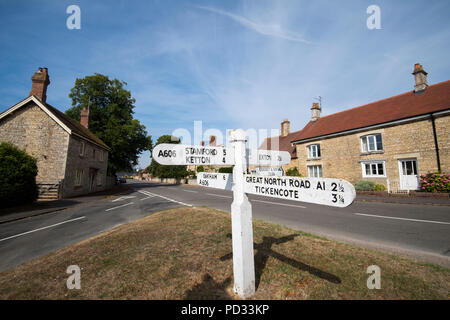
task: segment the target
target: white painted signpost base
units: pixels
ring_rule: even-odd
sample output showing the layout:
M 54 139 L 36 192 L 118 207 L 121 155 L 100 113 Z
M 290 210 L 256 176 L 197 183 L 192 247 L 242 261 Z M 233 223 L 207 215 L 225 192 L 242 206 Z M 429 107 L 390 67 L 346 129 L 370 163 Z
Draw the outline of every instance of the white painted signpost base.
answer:
M 243 298 L 251 297 L 255 292 L 255 274 L 254 263 L 253 240 L 252 217 L 252 207 L 244 191 L 244 173 L 246 173 L 247 167 L 245 152 L 246 135 L 244 131 L 240 130 L 235 130 L 231 132 L 230 141 L 234 145 L 235 163 L 233 170 L 233 201 L 231 206 L 232 228 L 233 264 L 234 280 L 234 292 Z
M 155 146 L 152 155 L 153 159 L 163 165 L 180 165 L 197 164 L 220 165 L 233 165 L 233 174 L 209 173 L 200 173 L 197 179 L 198 185 L 233 191 L 233 201 L 231 207 L 234 285 L 234 291 L 243 298 L 247 298 L 255 294 L 255 278 L 252 219 L 252 207 L 247 197 L 246 193 L 274 197 L 289 200 L 300 201 L 339 207 L 345 207 L 351 204 L 356 197 L 356 193 L 353 185 L 345 180 L 326 178 L 267 177 L 250 175 L 246 174 L 248 164 L 279 166 L 290 162 L 289 152 L 268 150 L 246 150 L 246 132 L 240 129 L 231 131 L 230 139 L 233 148 L 217 147 L 204 147 L 175 144 L 162 144 Z

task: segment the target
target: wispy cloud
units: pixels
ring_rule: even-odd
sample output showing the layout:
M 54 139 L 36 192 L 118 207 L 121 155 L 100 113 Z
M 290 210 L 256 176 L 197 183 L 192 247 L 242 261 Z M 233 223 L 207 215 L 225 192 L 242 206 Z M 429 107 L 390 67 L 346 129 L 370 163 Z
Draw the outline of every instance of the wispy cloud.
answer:
M 201 6 L 195 6 L 199 9 L 204 10 L 228 17 L 244 26 L 245 27 L 263 35 L 279 38 L 291 41 L 300 42 L 308 44 L 311 44 L 311 42 L 301 37 L 297 34 L 293 32 L 284 29 L 278 24 L 270 23 L 272 24 L 264 24 L 255 22 L 250 20 L 245 17 L 238 15 L 222 10 L 216 8 Z

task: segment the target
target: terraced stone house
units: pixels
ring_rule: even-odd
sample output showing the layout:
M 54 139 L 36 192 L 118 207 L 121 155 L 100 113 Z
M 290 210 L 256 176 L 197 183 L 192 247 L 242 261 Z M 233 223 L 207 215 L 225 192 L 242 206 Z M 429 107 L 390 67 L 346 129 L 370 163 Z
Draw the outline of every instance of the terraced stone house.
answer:
M 47 103 L 46 98 L 47 87 L 50 81 L 47 68 L 40 68 L 32 77 L 32 88 L 28 97 L 14 105 L 0 114 L 0 142 L 10 142 L 37 159 L 38 173 L 36 178 L 39 188 L 41 198 L 64 198 L 103 190 L 107 188 L 107 168 L 109 147 L 88 129 L 89 117 L 89 111 L 85 108 L 82 113 L 80 123 L 74 120 Z
M 321 107 L 315 102 L 311 108 L 312 118 L 303 129 L 287 135 L 268 139 L 279 139 L 279 149 L 288 151 L 295 155 L 292 159 L 290 166 L 297 166 L 302 176 L 342 178 L 354 183 L 360 180 L 370 180 L 386 186 L 390 191 L 401 190 L 416 190 L 419 186 L 419 175 L 435 171 L 450 172 L 450 80 L 432 85 L 427 84 L 427 73 L 420 64 L 415 64 L 413 73 L 415 81 L 414 90 L 385 99 L 333 114 L 321 117 Z M 262 144 L 270 145 L 270 141 L 266 141 Z

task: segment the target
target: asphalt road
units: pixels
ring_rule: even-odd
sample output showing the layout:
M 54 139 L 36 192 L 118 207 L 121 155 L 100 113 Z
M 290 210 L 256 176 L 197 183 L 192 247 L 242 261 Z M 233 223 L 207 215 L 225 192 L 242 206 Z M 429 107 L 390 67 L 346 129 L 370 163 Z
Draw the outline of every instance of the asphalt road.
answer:
M 271 222 L 334 239 L 362 246 L 406 255 L 423 260 L 450 266 L 450 206 L 439 206 L 374 202 L 355 202 L 347 208 L 339 208 L 251 195 L 249 198 L 252 204 L 254 218 Z M 8 269 L 14 266 L 90 237 L 104 231 L 164 209 L 187 206 L 206 206 L 229 212 L 232 200 L 232 192 L 223 190 L 184 185 L 168 186 L 137 182 L 129 183 L 134 189 L 126 194 L 53 213 L 12 222 L 0 224 L 0 271 Z

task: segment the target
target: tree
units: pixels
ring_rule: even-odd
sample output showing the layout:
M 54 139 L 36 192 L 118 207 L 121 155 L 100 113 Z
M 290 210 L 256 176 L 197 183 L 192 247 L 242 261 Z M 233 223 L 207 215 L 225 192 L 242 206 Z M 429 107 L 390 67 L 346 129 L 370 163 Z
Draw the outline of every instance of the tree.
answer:
M 67 115 L 79 122 L 83 107 L 89 107 L 89 129 L 112 149 L 108 161 L 108 174 L 112 175 L 119 171 L 132 171 L 133 166 L 137 165 L 139 154 L 146 150 L 152 150 L 152 137 L 147 135 L 146 128 L 137 119 L 133 119 L 135 99 L 131 97 L 131 93 L 123 87 L 128 83 L 115 79 L 111 80 L 107 76 L 97 73 L 92 76 L 87 76 L 81 79 L 77 78 L 74 86 L 71 90 L 69 96 L 72 100 L 72 107 L 66 111 Z
M 0 143 L 0 201 L 4 207 L 7 207 L 20 204 L 30 203 L 36 200 L 38 194 L 36 182 L 36 176 L 38 171 L 36 159 L 10 143 L 2 142 L 4 143 Z
M 180 179 L 185 177 L 189 175 L 186 165 L 176 165 L 178 166 L 170 165 L 162 165 L 158 163 L 152 158 L 151 164 L 146 169 L 153 177 L 166 178 L 173 178 Z M 181 140 L 175 139 L 170 135 L 163 135 L 158 138 L 155 146 L 162 143 L 168 143 L 179 144 Z

